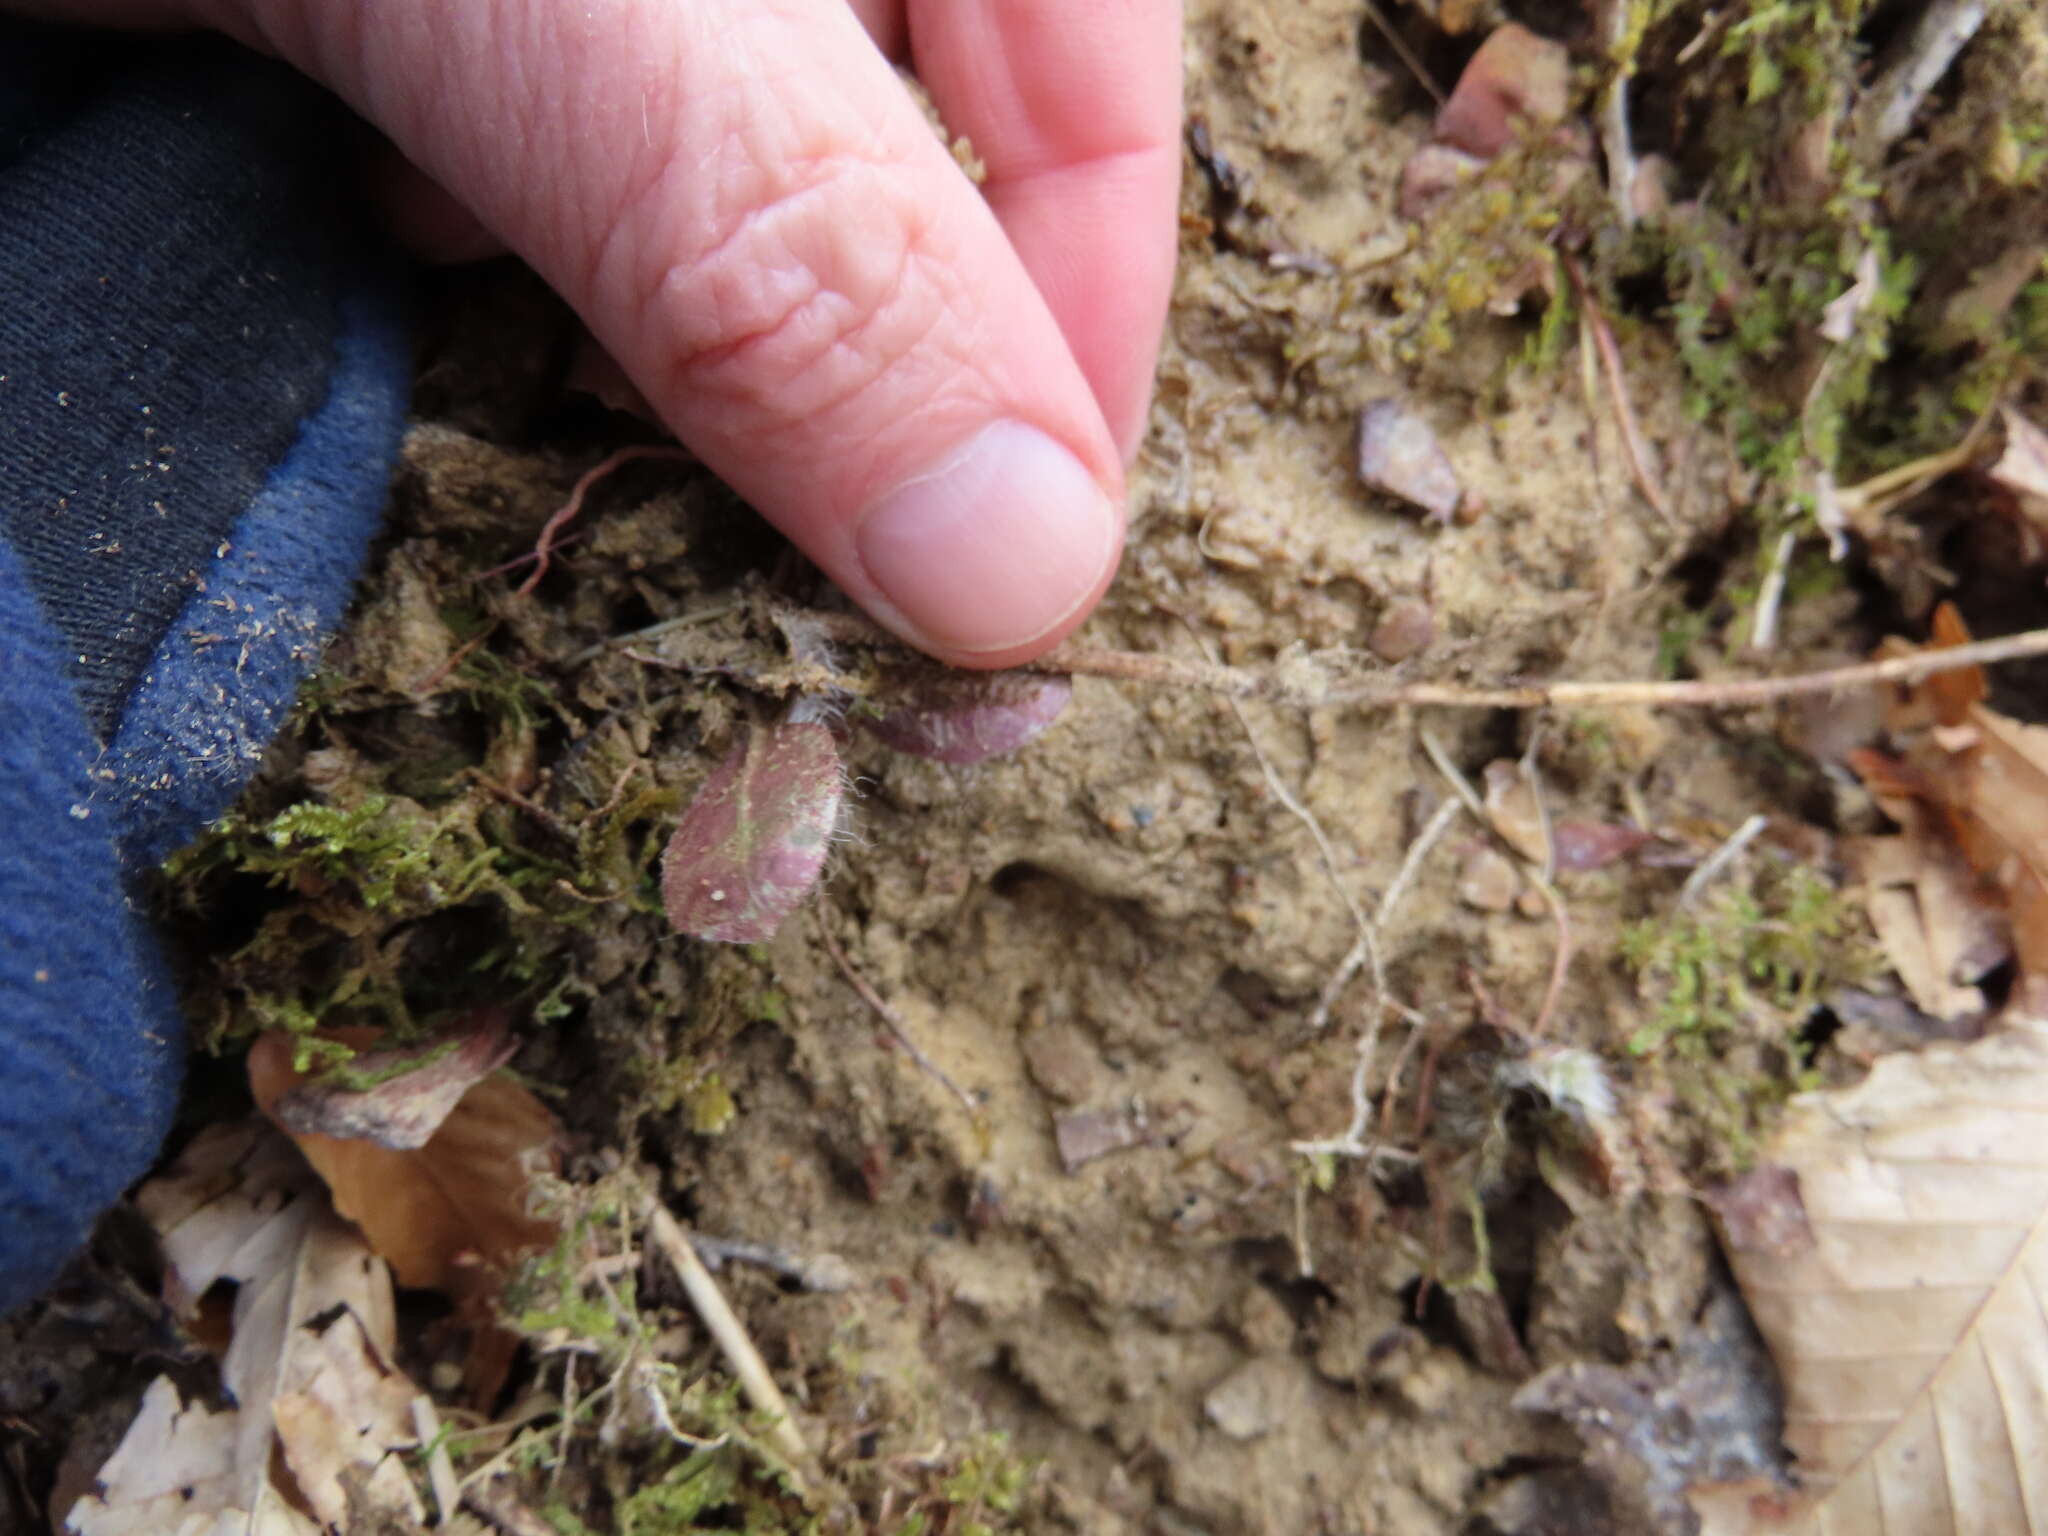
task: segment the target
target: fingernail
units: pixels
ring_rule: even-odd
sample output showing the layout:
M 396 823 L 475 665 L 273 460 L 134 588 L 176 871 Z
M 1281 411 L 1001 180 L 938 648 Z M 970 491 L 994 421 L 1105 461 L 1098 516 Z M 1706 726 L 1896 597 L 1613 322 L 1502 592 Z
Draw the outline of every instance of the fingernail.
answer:
M 1041 431 L 1016 421 L 1000 421 L 981 430 L 938 461 L 933 469 L 901 485 L 871 506 L 858 525 L 854 543 L 863 568 L 911 631 L 907 637 L 930 649 L 960 654 L 995 653 L 1022 647 L 1050 633 L 1093 598 L 1120 543 L 1120 516 L 1094 478 L 1073 454 Z

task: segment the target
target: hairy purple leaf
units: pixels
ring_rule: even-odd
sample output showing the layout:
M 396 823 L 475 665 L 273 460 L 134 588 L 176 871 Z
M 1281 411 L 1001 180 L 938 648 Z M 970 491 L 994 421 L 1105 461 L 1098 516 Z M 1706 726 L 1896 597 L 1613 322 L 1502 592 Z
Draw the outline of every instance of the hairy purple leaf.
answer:
M 1067 676 L 1011 671 L 991 673 L 958 672 L 921 675 L 898 695 L 900 703 L 879 717 L 867 717 L 867 726 L 894 750 L 949 764 L 966 765 L 1016 750 L 1043 732 L 1063 710 L 1071 695 L 1071 681 Z
M 666 912 L 676 929 L 698 938 L 729 942 L 755 942 L 769 939 L 815 885 L 823 869 L 844 792 L 844 776 L 832 733 L 820 723 L 784 723 L 752 729 L 712 772 L 685 811 L 663 857 L 662 886 Z

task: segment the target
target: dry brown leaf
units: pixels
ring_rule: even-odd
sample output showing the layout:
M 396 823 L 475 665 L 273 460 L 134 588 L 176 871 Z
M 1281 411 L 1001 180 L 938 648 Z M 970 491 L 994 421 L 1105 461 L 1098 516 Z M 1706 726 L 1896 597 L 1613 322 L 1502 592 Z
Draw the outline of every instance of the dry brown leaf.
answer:
M 474 1330 L 465 1370 L 465 1389 L 472 1403 L 489 1402 L 501 1388 L 517 1348 L 516 1339 L 496 1324 L 495 1304 L 506 1271 L 522 1254 L 553 1244 L 559 1225 L 532 1210 L 535 1179 L 558 1168 L 557 1128 L 551 1114 L 532 1094 L 501 1072 L 469 1087 L 423 1147 L 392 1150 L 369 1141 L 296 1133 L 293 1140 L 327 1183 L 336 1209 L 359 1225 L 373 1250 L 389 1263 L 402 1285 L 442 1290 L 457 1302 L 457 1320 Z M 253 1096 L 266 1113 L 302 1079 L 292 1068 L 290 1040 L 272 1035 L 258 1041 L 247 1060 Z M 358 1049 L 374 1043 L 369 1031 L 335 1032 Z
M 522 1254 L 554 1242 L 557 1224 L 529 1210 L 533 1178 L 557 1166 L 556 1127 L 552 1115 L 530 1092 L 502 1074 L 473 1084 L 424 1147 L 407 1150 L 318 1134 L 293 1134 L 293 1140 L 326 1182 L 337 1210 L 360 1227 L 373 1250 L 389 1263 L 401 1284 L 465 1297 L 494 1286 L 498 1272 Z M 247 1059 L 253 1095 L 267 1115 L 284 1094 L 304 1079 L 291 1067 L 292 1041 L 279 1034 L 259 1039 Z
M 2048 982 L 2048 728 L 2021 723 L 1986 707 L 1983 670 L 1972 668 L 1941 674 L 1901 695 L 1888 726 L 1908 742 L 1902 761 L 1871 752 L 1853 753 L 1851 762 L 1886 812 L 1911 830 L 1916 824 L 1910 805 L 1925 804 L 1938 819 L 1942 832 L 2005 909 L 2022 978 L 2037 984 Z M 1952 605 L 1943 604 L 1934 615 L 1935 646 L 1943 648 L 1968 641 L 1968 633 Z
M 1879 942 L 1915 1005 L 1932 1018 L 1949 1021 L 1981 1017 L 1986 1007 L 1984 995 L 1974 983 L 2011 957 L 2010 931 L 2001 902 L 1976 879 L 1957 850 L 1925 825 L 1926 817 L 1919 806 L 1909 801 L 1887 807 L 1906 829 L 1900 836 L 1843 839 L 1844 857 L 1862 890 L 1863 900 Z
M 360 1233 L 336 1216 L 317 1178 L 285 1139 L 260 1120 L 203 1131 L 168 1173 L 139 1190 L 136 1203 L 160 1233 L 167 1264 L 167 1300 L 187 1316 L 217 1281 L 236 1283 L 232 1335 L 221 1366 L 222 1382 L 237 1406 L 222 1413 L 182 1402 L 168 1377 L 152 1383 L 136 1420 L 99 1476 L 99 1491 L 74 1505 L 66 1526 L 80 1536 L 225 1536 L 310 1536 L 348 1516 L 344 1476 L 360 1481 L 372 1506 L 417 1519 L 422 1512 L 398 1454 L 415 1444 L 408 1408 L 418 1389 L 393 1366 L 395 1318 L 389 1271 L 365 1246 Z
M 1795 1176 L 1799 1211 L 1770 1226 L 1791 1230 L 1801 1216 L 1810 1243 L 1764 1243 L 1723 1223 L 1723 1243 L 1753 1315 L 1776 1360 L 1786 1396 L 1786 1442 L 1797 1458 L 1806 1496 L 1780 1516 L 1760 1500 L 1733 1500 L 1715 1513 L 1710 1532 L 1795 1532 L 1826 1536 L 2009 1536 L 2048 1532 L 2048 1023 L 2026 1019 L 1975 1042 L 1885 1057 L 1857 1087 L 1795 1098 L 1765 1158 Z

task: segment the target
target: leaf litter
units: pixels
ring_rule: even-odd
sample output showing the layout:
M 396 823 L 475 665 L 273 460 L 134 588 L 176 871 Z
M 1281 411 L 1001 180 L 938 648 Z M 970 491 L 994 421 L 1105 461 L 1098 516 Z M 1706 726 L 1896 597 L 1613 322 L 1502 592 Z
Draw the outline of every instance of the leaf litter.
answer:
M 217 1282 L 236 1284 L 231 1337 L 219 1370 L 228 1407 L 185 1399 L 167 1375 L 152 1382 L 127 1436 L 99 1474 L 99 1489 L 68 1512 L 65 1525 L 80 1536 L 190 1536 L 229 1531 L 295 1536 L 342 1528 L 353 1513 L 423 1514 L 402 1458 L 418 1445 L 409 1408 L 420 1390 L 396 1368 L 396 1314 L 389 1270 L 354 1227 L 335 1214 L 315 1173 L 268 1123 L 253 1121 L 205 1129 L 166 1174 L 142 1187 L 136 1202 L 162 1235 L 168 1290 L 174 1309 L 189 1318 Z
M 2007 1008 L 1979 1040 L 1883 1056 L 1855 1086 L 1795 1098 L 1757 1167 L 1715 1203 L 1723 1243 L 1741 1290 L 1777 1364 L 1799 1491 L 1702 1492 L 1707 1532 L 1869 1532 L 1876 1536 L 1936 1536 L 2048 1530 L 2048 1011 L 2048 732 L 1991 711 L 1981 672 L 1953 672 L 1899 697 L 1891 725 L 1901 754 L 1860 753 L 1856 763 L 1882 806 L 1909 831 L 1877 842 L 1899 873 L 1888 885 L 1879 856 L 1864 856 L 1872 902 L 1909 889 L 1919 922 L 1874 920 L 1906 985 L 1932 1014 L 1959 994 L 1982 1005 L 1976 989 L 1960 986 L 2003 958 L 1989 912 L 2009 914 L 2018 973 Z M 1966 643 L 1962 620 L 1947 606 L 1935 618 L 1936 645 Z
M 278 1033 L 259 1039 L 249 1056 L 251 1090 L 266 1118 L 205 1129 L 165 1174 L 139 1189 L 135 1205 L 159 1233 L 166 1262 L 166 1302 L 188 1320 L 220 1283 L 235 1286 L 231 1324 L 219 1370 L 226 1407 L 184 1398 L 168 1376 L 151 1383 L 127 1435 L 66 1523 L 79 1536 L 194 1536 L 233 1529 L 265 1536 L 312 1536 L 383 1516 L 419 1523 L 424 1513 L 404 1458 L 420 1449 L 419 1409 L 431 1403 L 398 1366 L 394 1283 L 447 1293 L 474 1334 L 464 1365 L 472 1398 L 488 1403 L 503 1381 L 516 1340 L 497 1326 L 495 1308 L 511 1263 L 557 1238 L 557 1221 L 534 1210 L 535 1183 L 555 1170 L 558 1127 L 528 1090 L 500 1074 L 506 1020 L 492 1009 L 459 1024 L 441 1049 L 378 1051 L 370 1031 L 334 1031 L 324 1043 L 356 1050 L 352 1065 L 371 1074 L 418 1065 L 361 1091 L 326 1089 L 292 1065 L 293 1041 Z M 303 1128 L 310 1122 L 368 1133 L 346 1137 Z M 278 1109 L 296 1103 L 288 1127 Z

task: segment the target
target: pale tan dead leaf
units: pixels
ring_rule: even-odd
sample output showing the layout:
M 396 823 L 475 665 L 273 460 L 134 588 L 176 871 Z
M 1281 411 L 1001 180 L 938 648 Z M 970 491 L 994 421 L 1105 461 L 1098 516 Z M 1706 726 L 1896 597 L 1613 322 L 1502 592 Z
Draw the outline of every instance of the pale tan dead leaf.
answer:
M 1817 1536 L 2020 1536 L 2048 1532 L 2048 1023 L 2026 1019 L 1975 1042 L 1886 1057 L 1854 1088 L 1795 1098 L 1765 1158 L 1794 1175 L 1810 1243 L 1761 1245 L 1723 1227 L 1723 1243 L 1751 1311 L 1777 1362 L 1786 1397 L 1786 1435 L 1807 1495 L 1782 1516 L 1740 1499 L 1719 1513 L 1712 1532 L 1794 1532 Z
M 330 1326 L 310 1335 L 294 1353 L 271 1410 L 278 1441 L 300 1491 L 317 1516 L 331 1527 L 344 1528 L 350 1512 L 346 1483 L 351 1472 L 361 1478 L 363 1497 L 375 1508 L 421 1516 L 417 1495 L 399 1457 L 385 1453 L 415 1443 L 411 1405 L 418 1393 L 415 1384 L 389 1364 L 389 1350 L 370 1339 L 357 1315 L 344 1311 Z
M 2031 497 L 2041 504 L 2041 511 L 2048 514 L 2048 436 L 2008 404 L 2000 409 L 2006 430 L 2006 443 L 2001 455 L 1988 472 L 1992 479 L 2023 497 Z
M 360 1232 L 336 1215 L 316 1175 L 283 1137 L 261 1121 L 203 1131 L 169 1172 L 140 1189 L 135 1202 L 158 1229 L 167 1263 L 166 1292 L 173 1306 L 188 1316 L 216 1281 L 236 1283 L 232 1330 L 220 1374 L 237 1407 L 223 1414 L 181 1404 L 168 1378 L 153 1385 L 139 1416 L 100 1476 L 101 1492 L 76 1504 L 67 1522 L 81 1536 L 167 1531 L 299 1536 L 321 1528 L 303 1513 L 307 1505 L 330 1527 L 348 1514 L 341 1478 L 352 1471 L 366 1488 L 372 1505 L 416 1518 L 421 1511 L 398 1454 L 414 1444 L 408 1405 L 418 1390 L 393 1366 L 395 1315 L 389 1269 L 367 1249 Z
M 147 1388 L 138 1412 L 123 1441 L 99 1473 L 100 1492 L 80 1500 L 66 1517 L 65 1530 L 79 1536 L 303 1536 L 321 1536 L 315 1522 L 280 1499 L 267 1500 L 258 1511 L 242 1507 L 244 1480 L 236 1464 L 237 1411 L 213 1411 L 203 1403 L 184 1404 L 169 1377 L 159 1377 Z
M 2010 932 L 2001 903 L 1973 876 L 1958 850 L 1925 826 L 1926 817 L 1917 805 L 1908 802 L 1887 808 L 1906 829 L 1900 836 L 1844 839 L 1841 847 L 1881 946 L 1917 1008 L 1933 1018 L 1950 1021 L 1981 1016 L 1986 1008 L 1984 994 L 1974 983 L 2010 957 Z
M 558 1166 L 557 1130 L 551 1113 L 527 1090 L 502 1074 L 473 1084 L 423 1147 L 407 1150 L 319 1134 L 293 1134 L 294 1142 L 328 1185 L 336 1209 L 360 1227 L 373 1250 L 388 1262 L 402 1285 L 474 1295 L 518 1256 L 553 1243 L 558 1229 L 553 1221 L 530 1210 L 534 1179 Z M 251 1087 L 259 1107 L 269 1114 L 281 1096 L 304 1079 L 292 1069 L 290 1039 L 273 1034 L 258 1041 L 248 1058 Z

